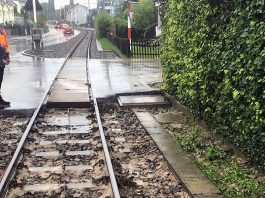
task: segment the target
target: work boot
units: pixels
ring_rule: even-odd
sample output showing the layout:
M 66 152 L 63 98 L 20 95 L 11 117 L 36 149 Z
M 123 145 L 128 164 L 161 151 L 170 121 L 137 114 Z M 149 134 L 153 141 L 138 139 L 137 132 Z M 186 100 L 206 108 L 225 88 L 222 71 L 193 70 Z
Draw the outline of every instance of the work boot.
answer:
M 0 105 L 5 106 L 10 106 L 10 102 L 8 102 L 4 100 L 3 99 L 0 95 Z

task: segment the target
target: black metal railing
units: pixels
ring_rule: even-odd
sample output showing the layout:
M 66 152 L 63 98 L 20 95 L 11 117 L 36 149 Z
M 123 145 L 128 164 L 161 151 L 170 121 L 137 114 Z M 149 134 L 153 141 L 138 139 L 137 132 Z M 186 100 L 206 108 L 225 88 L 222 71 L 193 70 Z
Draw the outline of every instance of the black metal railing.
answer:
M 108 40 L 119 49 L 122 53 L 123 54 L 128 57 L 130 57 L 130 51 L 129 40 L 126 38 L 121 38 L 117 36 L 114 36 L 110 34 L 108 34 L 107 37 Z
M 160 44 L 159 40 L 132 40 L 130 44 L 129 39 L 125 38 L 121 38 L 117 36 L 114 36 L 110 34 L 108 34 L 107 37 L 108 40 L 120 50 L 123 54 L 129 58 L 159 58 L 160 54 Z
M 160 54 L 160 45 L 159 40 L 132 40 L 131 43 L 130 57 L 137 58 L 159 58 Z

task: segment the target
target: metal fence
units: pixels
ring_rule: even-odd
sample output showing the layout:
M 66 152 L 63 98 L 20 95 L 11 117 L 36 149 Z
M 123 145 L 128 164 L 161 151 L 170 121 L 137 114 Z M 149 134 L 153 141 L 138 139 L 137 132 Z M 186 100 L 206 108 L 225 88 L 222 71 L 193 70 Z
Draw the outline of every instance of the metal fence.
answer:
M 160 44 L 159 40 L 132 40 L 130 45 L 130 41 L 126 38 L 122 38 L 108 34 L 107 37 L 107 39 L 119 49 L 123 54 L 129 58 L 159 58 L 160 54 Z
M 108 34 L 107 37 L 107 39 L 121 51 L 125 56 L 130 57 L 130 51 L 129 40 L 126 38 L 122 38 Z
M 160 45 L 159 40 L 132 40 L 131 43 L 130 57 L 137 58 L 159 58 L 160 54 Z

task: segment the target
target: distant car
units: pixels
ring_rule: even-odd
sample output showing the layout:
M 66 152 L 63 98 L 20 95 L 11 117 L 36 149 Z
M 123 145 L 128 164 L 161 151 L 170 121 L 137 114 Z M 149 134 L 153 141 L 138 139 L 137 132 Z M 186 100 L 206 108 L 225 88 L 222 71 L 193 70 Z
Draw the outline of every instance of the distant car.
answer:
M 62 24 L 61 23 L 60 28 L 64 30 L 64 29 L 68 27 L 68 25 L 66 24 Z
M 55 28 L 57 29 L 60 28 L 60 24 L 55 24 L 54 27 Z
M 63 29 L 64 34 L 74 34 L 74 29 L 73 28 L 68 26 L 69 27 L 64 28 L 64 31 Z

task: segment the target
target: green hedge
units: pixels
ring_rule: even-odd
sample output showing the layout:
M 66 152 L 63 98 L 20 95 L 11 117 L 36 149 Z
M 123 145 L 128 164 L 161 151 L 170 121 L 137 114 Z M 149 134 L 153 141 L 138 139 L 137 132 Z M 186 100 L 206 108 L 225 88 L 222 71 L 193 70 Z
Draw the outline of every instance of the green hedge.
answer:
M 264 0 L 251 0 L 253 1 L 239 0 L 168 0 L 166 7 L 165 19 L 165 26 L 162 37 L 163 43 L 162 49 L 163 75 L 166 89 L 172 93 L 198 116 L 207 122 L 219 132 L 241 147 L 244 152 L 248 154 L 253 161 L 265 168 L 265 63 L 265 5 Z

